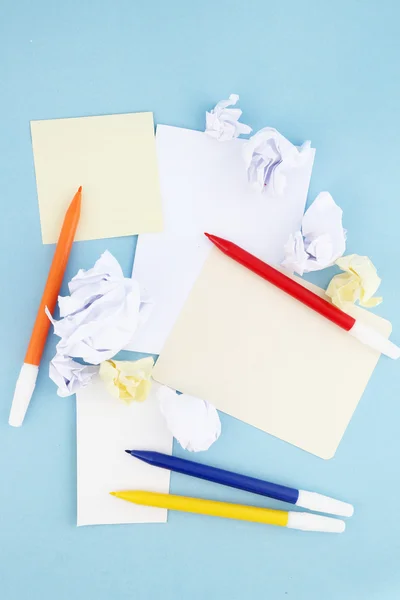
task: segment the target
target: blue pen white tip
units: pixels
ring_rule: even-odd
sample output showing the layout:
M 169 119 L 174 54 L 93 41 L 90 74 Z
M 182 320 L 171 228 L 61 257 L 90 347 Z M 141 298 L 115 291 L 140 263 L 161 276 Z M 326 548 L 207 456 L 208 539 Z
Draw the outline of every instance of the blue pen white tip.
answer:
M 127 453 L 151 465 L 171 470 L 179 473 L 225 485 L 253 493 L 259 494 L 279 500 L 309 510 L 341 517 L 351 517 L 355 511 L 353 505 L 321 494 L 272 483 L 267 481 L 247 476 L 187 460 L 153 451 L 139 450 L 126 450 Z
M 296 506 L 313 511 L 346 517 L 351 517 L 354 513 L 354 509 L 353 505 L 318 493 L 303 490 L 299 490 L 299 494 Z

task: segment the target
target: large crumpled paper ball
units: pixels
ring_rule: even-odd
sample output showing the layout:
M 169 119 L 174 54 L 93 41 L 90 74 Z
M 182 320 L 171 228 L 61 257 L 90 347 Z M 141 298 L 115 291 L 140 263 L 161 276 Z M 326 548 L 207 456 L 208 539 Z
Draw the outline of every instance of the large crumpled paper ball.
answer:
M 168 428 L 184 449 L 193 452 L 205 451 L 218 439 L 221 433 L 221 424 L 218 413 L 214 406 L 207 402 L 196 397 L 185 394 L 178 394 L 170 388 L 162 386 L 157 393 L 161 411 L 166 421 Z

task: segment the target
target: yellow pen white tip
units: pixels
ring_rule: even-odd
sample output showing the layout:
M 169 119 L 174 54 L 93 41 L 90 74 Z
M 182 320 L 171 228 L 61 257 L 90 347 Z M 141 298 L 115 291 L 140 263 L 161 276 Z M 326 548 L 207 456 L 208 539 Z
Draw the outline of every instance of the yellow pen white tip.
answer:
M 234 504 L 210 500 L 135 490 L 117 492 L 111 492 L 111 495 L 136 504 L 186 512 L 261 523 L 307 531 L 315 531 L 339 533 L 345 531 L 345 524 L 342 520 L 309 513 L 277 510 L 245 505 Z

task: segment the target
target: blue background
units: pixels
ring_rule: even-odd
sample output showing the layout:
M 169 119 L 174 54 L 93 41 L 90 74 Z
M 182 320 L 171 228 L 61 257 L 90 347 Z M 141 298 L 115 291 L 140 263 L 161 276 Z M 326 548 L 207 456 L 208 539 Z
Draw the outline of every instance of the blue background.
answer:
M 394 600 L 400 598 L 400 520 L 395 516 L 399 494 L 399 365 L 382 358 L 334 459 L 327 463 L 224 415 L 222 438 L 206 453 L 199 456 L 202 461 L 318 491 L 355 503 L 356 512 L 344 536 L 306 534 L 256 525 L 170 513 L 168 524 L 76 528 L 76 451 L 74 398 L 59 399 L 44 367 L 23 428 L 16 430 L 6 424 L 13 392 L 54 247 L 42 246 L 29 127 L 29 120 L 154 110 L 155 122 L 200 129 L 204 128 L 204 111 L 233 92 L 240 93 L 245 122 L 257 129 L 271 124 L 296 143 L 310 138 L 317 149 L 309 200 L 327 188 L 344 210 L 344 224 L 348 231 L 348 251 L 371 256 L 382 277 L 383 304 L 377 311 L 394 323 L 394 340 L 400 341 L 398 234 L 400 218 L 399 172 L 400 80 L 399 3 L 395 0 L 303 0 L 213 0 L 193 1 L 71 0 L 67 2 L 3 0 L 0 5 L 0 185 L 1 219 L 0 474 L 0 595 L 3 600 L 42 599 L 148 600 L 186 598 L 193 600 L 291 599 L 296 600 Z M 90 267 L 102 251 L 109 248 L 130 275 L 136 239 L 128 238 L 74 244 L 66 281 L 81 267 Z M 266 505 L 267 500 L 173 474 L 171 492 Z M 329 269 L 313 278 L 324 286 L 334 272 Z M 43 364 L 54 354 L 55 339 L 49 339 Z M 173 453 L 186 455 L 176 444 Z

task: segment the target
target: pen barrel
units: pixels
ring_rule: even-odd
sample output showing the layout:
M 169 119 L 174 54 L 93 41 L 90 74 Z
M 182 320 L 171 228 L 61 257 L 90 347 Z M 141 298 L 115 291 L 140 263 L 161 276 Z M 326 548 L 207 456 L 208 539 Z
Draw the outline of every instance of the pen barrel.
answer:
M 63 249 L 57 246 L 44 290 L 37 313 L 34 325 L 25 357 L 24 362 L 28 364 L 39 365 L 47 339 L 49 329 L 51 324 L 45 312 L 46 306 L 52 314 L 54 312 L 66 267 L 68 261 L 69 253 L 66 255 Z M 58 265 L 62 268 L 58 271 Z
M 209 240 L 230 258 L 234 260 L 249 270 L 272 284 L 345 330 L 348 331 L 355 325 L 355 319 L 335 306 L 331 303 L 317 295 L 284 273 L 271 266 L 232 242 L 211 234 L 205 233 Z
M 292 504 L 296 504 L 300 492 L 296 489 L 240 474 L 210 466 L 197 463 L 176 457 L 154 453 L 150 453 L 151 459 L 147 461 L 155 466 L 169 469 L 176 472 L 245 491 L 265 496 Z M 142 452 L 143 458 L 145 460 L 146 452 Z
M 289 513 L 285 511 L 221 502 L 210 500 L 164 494 L 159 494 L 148 492 L 136 491 L 131 493 L 133 502 L 138 504 L 179 511 L 205 515 L 260 523 L 285 527 L 288 525 Z M 124 496 L 124 499 L 128 500 L 128 496 Z
M 264 496 L 292 504 L 296 504 L 299 493 L 297 489 L 296 489 L 243 475 L 221 470 L 218 476 L 203 476 L 202 478 L 204 479 L 248 492 Z
M 80 210 L 81 192 L 78 191 L 71 203 L 66 213 L 61 231 L 38 310 L 24 362 L 28 364 L 39 365 L 46 341 L 50 325 L 50 321 L 45 313 L 46 306 L 52 314 L 56 305 L 58 296 L 62 283 L 80 216 Z
M 305 287 L 290 277 L 254 256 L 238 246 L 232 243 L 232 251 L 218 245 L 224 253 L 233 258 L 240 264 L 274 285 L 289 295 L 296 299 L 342 328 L 347 331 L 351 329 L 355 323 L 355 319 L 332 304 Z

